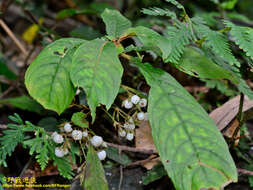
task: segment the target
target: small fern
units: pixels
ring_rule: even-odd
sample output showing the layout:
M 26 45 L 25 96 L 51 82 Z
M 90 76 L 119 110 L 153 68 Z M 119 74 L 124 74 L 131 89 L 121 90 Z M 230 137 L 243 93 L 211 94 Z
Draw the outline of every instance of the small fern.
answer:
M 194 25 L 195 29 L 196 32 L 199 33 L 202 38 L 205 38 L 205 42 L 210 46 L 214 53 L 218 55 L 227 62 L 232 65 L 236 65 L 236 66 L 240 67 L 240 63 L 237 60 L 232 53 L 231 49 L 230 49 L 228 41 L 225 35 L 216 31 L 211 30 L 209 27 L 203 24 L 197 24 L 199 25 Z
M 171 46 L 171 52 L 167 59 L 164 61 L 174 63 L 176 64 L 179 60 L 184 51 L 185 46 L 189 44 L 191 39 L 192 39 L 192 35 L 190 30 L 186 25 L 182 24 L 180 24 L 178 28 L 169 26 L 170 27 L 167 27 L 168 34 L 168 38 L 170 42 Z
M 249 56 L 252 60 L 253 58 L 253 29 L 248 27 L 246 27 L 238 26 L 229 21 L 225 20 L 224 23 L 227 27 L 231 28 L 230 35 L 231 33 L 232 39 L 239 47 L 241 49 L 245 52 L 247 56 Z

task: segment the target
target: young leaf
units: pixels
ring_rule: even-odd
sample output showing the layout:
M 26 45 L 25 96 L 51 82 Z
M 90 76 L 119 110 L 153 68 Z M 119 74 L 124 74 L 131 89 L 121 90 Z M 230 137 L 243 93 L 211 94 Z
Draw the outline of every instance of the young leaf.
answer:
M 72 100 L 75 94 L 75 90 L 71 82 L 69 74 L 70 68 L 71 68 L 72 56 L 76 47 L 80 45 L 84 41 L 79 39 L 69 38 L 61 39 L 54 42 L 47 46 L 38 56 L 29 67 L 26 72 L 25 79 L 25 84 L 28 90 L 29 94 L 47 109 L 53 110 L 60 114 L 68 107 Z
M 122 15 L 121 14 L 119 11 L 115 10 L 108 9 L 106 8 L 102 14 L 101 16 L 106 26 L 106 31 L 109 36 L 114 39 L 120 37 L 127 29 L 131 27 L 131 22 L 126 18 Z
M 189 44 L 191 39 L 192 39 L 192 35 L 190 29 L 185 25 L 180 23 L 179 28 L 173 27 L 167 27 L 168 33 L 168 39 L 169 43 L 171 46 L 171 51 L 169 55 L 165 61 L 166 62 L 178 63 L 179 60 L 184 51 L 185 46 Z
M 203 37 L 207 39 L 205 40 L 210 47 L 211 45 L 212 50 L 217 54 L 221 56 L 221 58 L 225 60 L 227 62 L 232 65 L 236 65 L 236 66 L 240 67 L 240 63 L 238 61 L 234 56 L 231 51 L 228 41 L 225 36 L 221 33 L 211 30 L 208 26 L 202 25 L 196 25 L 195 28 L 196 31 L 201 34 L 202 38 Z
M 72 116 L 71 121 L 76 125 L 84 128 L 88 128 L 89 126 L 89 124 L 87 120 L 86 119 L 86 114 L 85 114 L 81 112 L 76 112 L 78 113 L 74 113 Z
M 139 38 L 142 43 L 144 47 L 149 47 L 149 49 L 154 50 L 154 47 L 157 47 L 162 54 L 162 58 L 165 59 L 171 54 L 171 46 L 169 40 L 159 34 L 153 30 L 142 26 L 139 26 L 135 28 L 130 28 L 126 33 L 130 34 L 134 34 Z
M 228 79 L 235 83 L 238 83 L 237 78 L 234 77 L 233 74 L 224 69 L 213 62 L 205 56 L 200 53 L 202 52 L 197 51 L 198 49 L 187 47 L 184 52 L 183 56 L 179 62 L 176 66 L 178 69 L 190 75 L 201 78 L 212 79 Z
M 236 26 L 236 25 L 229 21 L 225 20 L 224 22 L 226 26 L 231 28 L 230 34 L 231 34 L 233 40 L 239 47 L 241 49 L 245 52 L 247 56 L 249 56 L 252 60 L 253 58 L 253 45 L 252 47 L 253 41 L 253 29 L 249 27 Z
M 22 96 L 18 97 L 5 99 L 0 100 L 0 105 L 3 104 L 11 105 L 15 107 L 20 109 L 25 110 L 32 112 L 37 112 L 35 113 L 41 114 L 43 110 L 43 107 L 38 103 L 34 100 L 30 98 L 27 96 Z
M 99 159 L 96 152 L 93 148 L 92 146 L 89 146 L 87 155 L 86 160 L 85 177 L 84 182 L 84 186 L 86 190 L 109 190 L 105 176 L 104 170 L 100 160 Z
M 218 129 L 205 111 L 187 91 L 172 77 L 164 71 L 153 67 L 149 64 L 142 64 L 138 63 L 139 68 L 150 86 L 148 111 L 154 142 L 161 158 L 163 164 L 168 174 L 171 178 L 177 190 L 186 190 L 206 188 L 210 187 L 219 189 L 223 184 L 233 181 L 237 181 L 237 170 L 230 154 L 226 143 Z
M 121 79 L 123 73 L 123 69 L 121 64 L 118 58 L 116 49 L 115 45 L 111 42 L 100 39 L 96 39 L 85 43 L 79 47 L 73 57 L 73 64 L 71 72 L 71 78 L 75 86 L 79 86 L 83 88 L 87 95 L 88 103 L 90 107 L 93 121 L 95 120 L 95 115 L 96 107 L 100 104 L 105 104 L 108 110 L 116 97 L 120 87 Z

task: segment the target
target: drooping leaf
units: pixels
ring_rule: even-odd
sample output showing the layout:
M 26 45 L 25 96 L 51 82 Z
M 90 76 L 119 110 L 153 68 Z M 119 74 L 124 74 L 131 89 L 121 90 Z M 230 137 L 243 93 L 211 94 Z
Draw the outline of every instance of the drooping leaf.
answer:
M 126 33 L 130 34 L 135 35 L 139 38 L 142 43 L 144 47 L 148 47 L 150 50 L 154 50 L 154 48 L 158 48 L 158 49 L 161 53 L 162 58 L 165 59 L 170 55 L 172 51 L 171 46 L 169 40 L 159 34 L 153 30 L 142 26 L 138 26 L 138 27 L 128 29 Z
M 89 146 L 87 155 L 86 159 L 86 163 L 85 174 L 84 184 L 83 184 L 86 190 L 108 190 L 108 187 L 107 182 L 105 177 L 105 173 L 102 165 L 101 162 L 98 157 L 96 152 L 93 148 L 92 146 Z
M 205 111 L 187 91 L 172 77 L 167 73 L 148 64 L 139 64 L 138 65 L 142 73 L 151 87 L 149 94 L 149 103 L 148 108 L 149 120 L 151 125 L 154 142 L 161 158 L 163 164 L 168 174 L 171 178 L 177 190 L 196 190 L 210 187 L 219 189 L 223 184 L 233 181 L 237 181 L 237 170 L 230 154 L 226 143 L 218 129 Z
M 46 47 L 44 49 L 31 64 L 26 72 L 25 79 L 25 84 L 27 88 L 30 95 L 47 109 L 53 110 L 60 114 L 68 107 L 72 100 L 75 94 L 74 86 L 71 82 L 69 74 L 69 70 L 71 69 L 72 57 L 76 47 L 77 47 L 84 41 L 79 39 L 70 38 L 66 38 L 55 41 Z
M 237 78 L 234 77 L 233 74 L 224 69 L 213 62 L 205 56 L 200 53 L 202 52 L 196 51 L 198 50 L 190 47 L 186 47 L 183 56 L 180 60 L 176 67 L 182 71 L 190 75 L 201 78 L 210 79 L 228 79 L 234 82 L 234 83 L 238 83 Z
M 148 185 L 148 184 L 161 178 L 166 175 L 167 175 L 167 173 L 162 164 L 158 164 L 156 165 L 151 169 L 153 170 L 148 171 L 146 176 L 144 176 L 142 177 L 142 181 L 144 185 Z
M 18 97 L 5 99 L 0 100 L 0 105 L 3 104 L 11 105 L 15 107 L 20 109 L 25 110 L 32 112 L 37 112 L 35 113 L 41 114 L 43 110 L 43 107 L 38 103 L 34 100 L 30 98 L 27 96 L 22 96 Z
M 99 104 L 105 104 L 108 110 L 116 97 L 120 86 L 123 69 L 117 55 L 116 46 L 111 42 L 105 41 L 101 39 L 97 39 L 85 43 L 79 47 L 73 57 L 73 64 L 71 72 L 71 78 L 75 86 L 81 87 L 85 90 L 91 111 L 93 121 L 94 121 L 96 108 Z
M 253 41 L 253 29 L 249 27 L 246 27 L 238 26 L 229 21 L 225 20 L 224 22 L 226 26 L 231 28 L 230 35 L 231 33 L 232 39 L 239 47 L 241 49 L 245 52 L 247 56 L 249 56 L 252 60 L 253 58 L 253 45 L 252 47 Z
M 73 114 L 71 120 L 75 125 L 85 128 L 88 128 L 89 126 L 89 124 L 87 120 L 86 119 L 86 114 L 85 114 L 81 112 L 77 112 Z
M 106 8 L 102 14 L 101 15 L 102 18 L 106 26 L 106 31 L 108 35 L 109 36 L 114 39 L 120 37 L 127 29 L 131 27 L 131 22 L 126 18 L 118 11 L 117 10 L 113 10 Z

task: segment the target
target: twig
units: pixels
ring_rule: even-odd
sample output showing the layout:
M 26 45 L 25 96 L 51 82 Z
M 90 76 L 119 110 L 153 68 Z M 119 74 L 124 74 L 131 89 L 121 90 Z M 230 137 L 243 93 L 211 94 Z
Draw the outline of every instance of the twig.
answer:
M 131 163 L 125 166 L 125 168 L 128 167 L 136 166 L 145 164 L 146 163 L 152 160 L 157 160 L 161 159 L 158 157 L 154 157 L 152 156 L 146 159 L 142 160 L 141 160 L 134 162 Z
M 158 153 L 153 150 L 145 149 L 136 148 L 127 146 L 114 144 L 112 143 L 106 142 L 108 146 L 109 146 L 120 149 L 122 151 L 137 152 L 147 154 L 151 154 Z
M 123 167 L 124 166 L 120 165 L 120 179 L 118 187 L 118 190 L 122 189 L 121 188 L 122 183 L 123 179 Z M 122 160 L 121 157 L 121 149 L 118 149 L 120 161 Z
M 235 130 L 232 136 L 232 141 L 234 141 L 239 131 L 243 124 L 243 107 L 244 99 L 244 95 L 242 92 L 240 95 L 240 101 L 239 108 L 237 116 L 238 122 L 239 120 L 239 124 L 238 126 Z
M 0 25 L 5 31 L 14 42 L 24 55 L 27 56 L 27 54 L 28 54 L 26 50 L 19 40 L 18 40 L 10 29 L 1 18 L 0 20 Z
M 237 171 L 238 169 L 238 173 L 240 173 L 248 175 L 253 176 L 253 171 L 251 171 L 244 169 L 238 168 Z

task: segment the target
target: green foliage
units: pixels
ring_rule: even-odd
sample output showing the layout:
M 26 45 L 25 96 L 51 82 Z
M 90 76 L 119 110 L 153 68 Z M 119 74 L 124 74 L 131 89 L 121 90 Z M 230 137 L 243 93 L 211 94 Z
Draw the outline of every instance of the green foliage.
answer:
M 151 169 L 153 170 L 148 171 L 146 176 L 142 177 L 142 181 L 144 185 L 148 185 L 150 183 L 159 179 L 167 174 L 167 173 L 162 164 L 158 164 L 156 165 Z
M 229 72 L 216 64 L 200 53 L 202 52 L 197 49 L 187 47 L 184 52 L 183 56 L 177 65 L 176 65 L 178 69 L 190 75 L 201 78 L 212 79 L 228 79 L 234 82 L 234 83 L 238 83 L 237 79 Z
M 1 57 L 1 53 L 0 56 L 0 75 L 4 75 L 5 76 L 9 79 L 11 80 L 15 80 L 17 78 L 16 74 L 11 71 L 7 66 L 5 63 L 6 61 Z
M 45 117 L 38 122 L 38 126 L 46 130 L 46 131 L 53 132 L 57 131 L 58 133 L 59 129 L 57 126 L 58 124 L 57 119 L 56 119 L 53 117 Z
M 71 120 L 74 124 L 83 128 L 88 128 L 89 126 L 89 124 L 87 120 L 86 121 L 86 117 L 87 115 L 81 112 L 77 112 L 73 114 Z
M 85 175 L 84 184 L 83 184 L 86 190 L 96 190 L 100 189 L 103 190 L 107 190 L 109 189 L 107 183 L 106 178 L 105 180 L 105 175 L 103 167 L 98 157 L 96 152 L 91 145 L 90 147 L 89 145 L 88 152 L 86 158 L 86 162 Z
M 100 39 L 95 40 L 83 43 L 76 51 L 73 57 L 73 63 L 71 73 L 71 78 L 75 86 L 79 86 L 83 88 L 87 95 L 88 103 L 90 107 L 93 121 L 95 120 L 95 115 L 96 107 L 100 104 L 106 105 L 106 108 L 109 109 L 114 100 L 117 95 L 120 86 L 123 69 L 117 55 L 116 46 L 111 42 Z
M 102 35 L 99 31 L 95 30 L 91 27 L 87 26 L 81 26 L 79 27 L 78 27 L 71 31 L 70 34 L 72 37 L 81 38 L 87 40 L 92 40 L 96 38 L 101 37 Z
M 149 95 L 149 102 L 148 111 L 150 124 L 151 124 L 153 139 L 162 161 L 165 168 L 172 180 L 176 189 L 184 190 L 214 187 L 218 189 L 224 184 L 229 181 L 237 181 L 237 171 L 229 152 L 227 145 L 217 128 L 204 110 L 188 92 L 173 78 L 167 73 L 148 64 L 138 64 L 141 71 L 151 88 Z
M 200 33 L 200 36 L 205 38 L 205 42 L 211 47 L 214 52 L 227 62 L 232 65 L 234 65 L 240 67 L 240 64 L 233 55 L 229 46 L 228 40 L 227 39 L 225 35 L 219 32 L 214 31 L 209 28 L 208 26 L 204 25 L 196 25 L 196 31 Z
M 171 11 L 168 9 L 163 9 L 155 7 L 153 8 L 148 9 L 144 9 L 143 8 L 142 13 L 149 15 L 156 16 L 164 16 L 171 17 L 173 19 L 177 19 L 177 18 L 176 14 L 172 11 Z
M 6 184 L 6 181 L 4 179 L 5 176 L 4 175 L 0 173 L 0 190 L 4 190 L 2 186 L 2 184 Z
M 115 10 L 105 9 L 105 11 L 101 14 L 103 20 L 106 25 L 106 31 L 108 35 L 111 39 L 114 39 L 120 37 L 127 29 L 131 27 L 131 22 L 126 18 L 119 13 L 119 12 Z
M 5 99 L 0 100 L 0 106 L 1 104 L 5 105 L 5 104 L 14 106 L 15 107 L 20 109 L 25 110 L 32 112 L 37 112 L 35 113 L 41 114 L 43 110 L 43 107 L 34 100 L 30 98 L 27 96 L 22 96 L 18 97 Z
M 179 9 L 183 9 L 184 11 L 184 9 L 183 5 L 179 3 L 175 0 L 165 0 L 170 3 L 171 3 L 177 7 Z
M 69 73 L 71 65 L 72 56 L 74 52 L 73 50 L 85 41 L 78 39 L 68 38 L 66 39 L 61 39 L 54 42 L 47 46 L 31 64 L 26 72 L 25 79 L 25 83 L 28 90 L 31 96 L 35 99 L 47 109 L 55 110 L 59 115 L 68 107 L 72 100 L 75 94 L 75 90 L 73 85 L 70 79 Z
M 155 51 L 155 48 L 159 49 L 158 50 L 158 55 L 161 55 L 163 59 L 165 59 L 170 55 L 172 50 L 171 47 L 169 40 L 164 37 L 160 35 L 156 32 L 155 31 L 148 28 L 141 26 L 139 26 L 135 28 L 131 28 L 125 33 L 129 34 L 136 35 L 141 42 L 144 48 L 146 48 Z
M 231 28 L 230 34 L 231 34 L 233 40 L 239 47 L 241 49 L 246 52 L 246 55 L 253 59 L 253 45 L 252 47 L 253 39 L 253 29 L 249 27 L 246 27 L 238 26 L 229 21 L 225 20 L 224 23 L 227 27 Z
M 184 51 L 185 46 L 189 44 L 191 39 L 192 39 L 192 34 L 190 30 L 187 26 L 183 24 L 179 24 L 178 28 L 170 26 L 167 27 L 167 30 L 169 43 L 171 46 L 171 52 L 169 56 L 165 61 L 165 62 L 178 63 L 179 60 Z
M 126 154 L 122 153 L 119 154 L 119 150 L 116 148 L 112 147 L 108 147 L 106 150 L 106 154 L 108 158 L 116 162 L 121 164 L 122 165 L 126 165 L 131 163 L 131 160 Z

